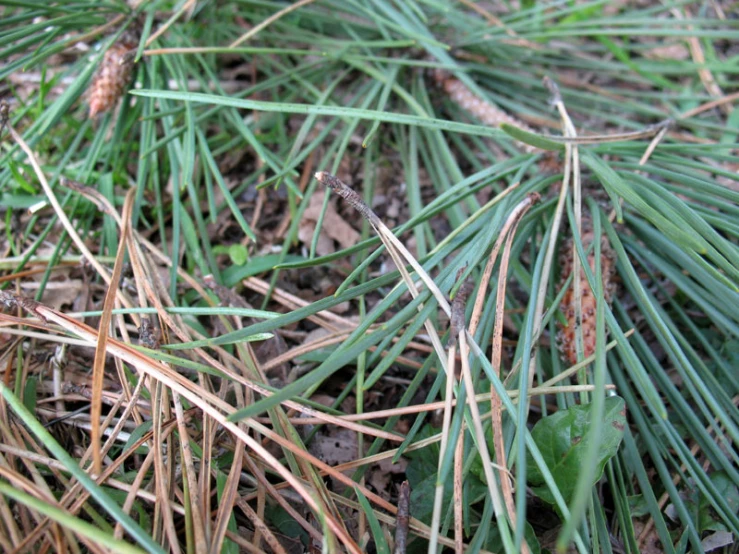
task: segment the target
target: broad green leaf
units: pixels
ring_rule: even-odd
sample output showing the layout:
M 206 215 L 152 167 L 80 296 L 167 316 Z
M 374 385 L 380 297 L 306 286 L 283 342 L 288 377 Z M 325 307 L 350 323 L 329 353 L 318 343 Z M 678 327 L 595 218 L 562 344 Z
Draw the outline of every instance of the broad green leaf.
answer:
M 713 509 L 709 500 L 701 493 L 698 505 L 698 527 L 700 532 L 709 531 L 731 531 Z M 725 471 L 719 471 L 710 475 L 710 479 L 714 485 L 735 513 L 739 513 L 739 489 Z
M 608 397 L 605 403 L 603 434 L 600 438 L 601 447 L 595 460 L 584 460 L 588 445 L 588 430 L 591 423 L 591 405 L 579 405 L 558 412 L 539 421 L 534 427 L 532 435 L 565 500 L 570 501 L 580 473 L 579 469 L 586 464 L 596 464 L 594 484 L 601 478 L 605 464 L 617 451 L 622 440 L 626 422 L 624 401 L 619 397 Z M 543 476 L 530 458 L 528 462 L 530 484 L 537 495 L 549 504 L 554 503 L 554 497 L 544 483 Z

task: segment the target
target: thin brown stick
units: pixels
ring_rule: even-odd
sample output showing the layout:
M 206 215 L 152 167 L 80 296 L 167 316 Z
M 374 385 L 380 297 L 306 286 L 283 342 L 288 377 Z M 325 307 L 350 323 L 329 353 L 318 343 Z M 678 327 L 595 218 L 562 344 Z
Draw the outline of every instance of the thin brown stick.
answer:
M 367 205 L 355 191 L 335 176 L 327 172 L 323 171 L 315 174 L 315 178 L 320 182 L 331 189 L 335 193 L 342 197 L 373 226 L 379 224 L 379 218 Z
M 260 482 L 257 488 L 257 516 L 263 521 L 265 516 L 266 498 L 266 489 Z M 261 532 L 258 528 L 255 533 L 255 541 L 259 546 L 261 543 Z
M 190 500 L 190 510 L 193 532 L 193 545 L 196 552 L 207 552 L 205 525 L 205 515 L 202 510 L 199 492 L 199 487 L 194 466 L 193 457 L 190 445 L 190 435 L 187 428 L 180 396 L 176 392 L 172 393 L 179 434 L 179 439 L 184 486 L 188 488 Z
M 141 492 L 141 487 L 149 469 L 154 460 L 154 452 L 151 448 L 145 459 L 137 469 L 138 471 L 133 481 L 128 495 L 122 507 L 125 513 L 129 513 L 132 508 L 137 497 L 137 493 Z M 118 539 L 122 539 L 124 530 L 120 522 L 118 522 L 115 527 L 114 536 Z
M 311 3 L 316 0 L 300 0 L 277 12 L 262 22 L 251 29 L 229 45 L 229 47 L 233 48 L 238 46 L 252 37 L 265 28 L 284 16 L 306 5 Z
M 168 410 L 167 392 L 165 383 L 155 380 L 153 386 L 153 418 L 152 427 L 153 431 L 154 467 L 154 474 L 155 484 L 159 501 L 155 505 L 153 529 L 155 534 L 155 540 L 162 540 L 161 532 L 163 532 L 173 552 L 180 554 L 179 543 L 171 511 L 167 505 L 172 493 L 172 480 L 171 461 L 173 456 L 169 455 L 165 462 L 164 455 L 165 451 L 172 454 L 172 441 L 168 441 L 162 434 L 162 427 L 165 405 Z
M 445 400 L 419 405 L 412 405 L 404 407 L 385 410 L 380 410 L 376 412 L 366 412 L 359 414 L 348 414 L 339 417 L 345 420 L 358 421 L 378 419 L 434 411 L 444 408 Z M 529 391 L 529 397 L 566 393 L 593 392 L 593 385 L 570 385 L 566 386 L 549 387 L 537 386 Z M 305 417 L 292 417 L 288 419 L 292 425 L 319 425 L 325 423 L 324 419 Z M 476 401 L 481 402 L 489 399 L 489 393 L 482 393 L 475 396 Z M 594 361 L 594 354 L 579 364 L 575 370 Z M 518 390 L 512 390 L 508 392 L 512 400 L 517 401 Z M 270 418 L 258 417 L 254 420 L 260 423 L 271 423 Z M 616 341 L 612 341 L 606 349 L 610 350 L 616 346 Z M 615 385 L 606 385 L 606 390 L 616 390 Z M 456 405 L 456 400 L 452 399 L 452 406 Z
M 346 199 L 373 227 L 394 260 L 411 294 L 415 298 L 419 293 L 408 273 L 402 260 L 406 261 L 417 274 L 420 279 L 434 297 L 440 307 L 447 316 L 451 316 L 451 307 L 446 297 L 441 292 L 432 279 L 405 246 L 364 202 L 356 192 L 336 177 L 326 172 L 318 172 L 314 175 L 318 181 L 327 186 Z M 442 364 L 445 358 L 442 354 L 444 350 L 438 340 L 438 333 L 433 329 L 427 329 Z
M 195 6 L 197 0 L 188 0 L 181 5 L 177 12 L 172 15 L 167 21 L 158 28 L 156 32 L 152 33 L 146 41 L 145 46 L 147 47 L 168 30 L 170 26 L 176 22 L 180 17 Z
M 410 517 L 410 487 L 409 482 L 405 480 L 400 487 L 398 502 L 398 509 L 396 517 L 395 543 L 394 554 L 406 554 Z
M 693 61 L 698 68 L 698 72 L 700 79 L 706 90 L 711 96 L 718 97 L 725 96 L 709 68 L 707 67 L 704 53 L 698 36 L 688 36 L 687 40 Z M 670 10 L 678 20 L 691 19 L 691 15 L 687 8 L 683 8 L 685 15 L 678 8 L 674 8 Z M 733 110 L 733 105 L 726 103 L 718 105 L 726 115 L 730 114 Z M 693 25 L 689 24 L 685 27 L 689 30 L 693 30 Z
M 519 223 L 533 203 L 529 202 L 517 214 L 508 234 L 501 260 L 496 298 L 496 307 L 492 346 L 491 365 L 500 380 L 501 373 L 503 319 L 508 268 L 512 243 Z M 505 449 L 505 443 L 502 431 L 502 401 L 494 386 L 490 385 L 490 392 L 493 439 L 498 465 L 500 466 L 499 473 L 501 484 L 501 490 L 512 527 L 516 527 L 517 518 L 510 477 L 506 469 L 507 465 Z M 527 554 L 531 551 L 524 538 L 521 548 L 522 554 Z
M 121 276 L 126 248 L 126 229 L 129 223 L 135 196 L 135 189 L 131 188 L 127 193 L 124 205 L 123 230 L 119 243 L 114 266 L 103 304 L 92 374 L 91 421 L 92 425 L 90 438 L 93 457 L 93 469 L 96 474 L 102 473 L 102 459 L 100 419 L 102 412 L 102 404 L 101 400 L 106 358 L 106 344 L 109 334 L 109 329 L 112 317 L 112 311 L 116 303 L 117 291 Z
M 704 112 L 723 105 L 731 103 L 739 99 L 739 92 L 736 92 L 705 103 L 694 108 L 681 113 L 678 117 L 679 120 L 687 119 Z
M 212 539 L 212 522 L 209 517 L 212 512 L 212 502 L 215 498 L 213 494 L 212 487 L 214 480 L 212 478 L 214 471 L 213 465 L 216 454 L 213 450 L 215 438 L 218 430 L 218 426 L 210 417 L 203 417 L 203 430 L 201 444 L 200 464 L 198 478 L 198 493 L 200 497 L 200 513 L 202 514 L 204 539 L 212 551 L 220 552 L 220 549 L 214 549 Z M 207 376 L 200 374 L 199 379 L 202 387 L 207 387 L 210 383 Z M 222 399 L 226 395 L 220 395 Z M 224 382 L 222 386 L 227 386 Z
M 9 114 L 10 112 L 10 106 L 8 102 L 4 99 L 0 101 L 0 136 L 1 136 L 10 118 Z
M 652 140 L 648 146 L 639 162 L 639 165 L 644 165 L 648 160 L 651 155 L 656 148 L 659 143 L 665 135 L 669 127 L 664 127 Z
M 658 123 L 637 131 L 604 135 L 568 136 L 542 135 L 545 139 L 564 144 L 575 144 L 579 145 L 598 144 L 625 141 L 651 137 L 663 133 L 675 122 L 671 119 L 667 119 Z
M 239 480 L 241 473 L 245 446 L 237 438 L 234 447 L 234 456 L 219 504 L 215 522 L 213 526 L 213 531 L 211 543 L 211 549 L 215 552 L 221 552 L 224 539 L 230 517 L 233 510 L 238 491 Z M 237 395 L 237 404 L 243 404 L 243 395 Z M 256 546 L 259 546 L 260 541 L 256 540 Z
M 494 513 L 500 525 L 506 525 L 504 507 L 501 501 L 501 494 L 493 472 L 493 466 L 483 428 L 478 404 L 475 400 L 474 385 L 469 364 L 470 351 L 466 334 L 460 334 L 459 346 L 461 355 L 462 381 L 467 390 L 467 404 L 470 409 L 472 425 L 471 431 L 477 443 L 488 490 L 491 496 Z
M 454 455 L 454 532 L 455 554 L 464 554 L 464 531 L 463 508 L 463 499 L 462 495 L 463 487 L 463 474 L 464 432 L 460 432 L 456 443 Z
M 517 220 L 521 212 L 529 209 L 531 202 L 539 200 L 540 196 L 528 196 L 523 200 L 512 210 L 500 231 L 497 239 L 489 257 L 477 290 L 475 303 L 469 325 L 469 334 L 474 335 L 479 324 L 486 297 L 486 292 L 498 254 L 508 232 Z
M 255 532 L 258 532 L 265 540 L 275 554 L 287 554 L 287 552 L 274 535 L 270 529 L 254 510 L 245 502 L 241 502 L 239 506 L 255 527 Z M 220 550 L 214 550 L 211 552 L 220 552 Z M 225 536 L 225 526 L 224 528 L 224 538 Z

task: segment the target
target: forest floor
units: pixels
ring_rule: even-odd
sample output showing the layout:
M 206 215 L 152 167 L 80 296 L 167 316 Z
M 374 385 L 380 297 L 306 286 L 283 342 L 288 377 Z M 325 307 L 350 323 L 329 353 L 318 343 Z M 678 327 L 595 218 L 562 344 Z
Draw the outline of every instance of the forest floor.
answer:
M 0 372 L 0 550 L 7 552 L 422 552 L 739 553 L 739 147 L 739 9 L 732 2 L 454 2 L 370 0 L 80 2 L 0 2 Z

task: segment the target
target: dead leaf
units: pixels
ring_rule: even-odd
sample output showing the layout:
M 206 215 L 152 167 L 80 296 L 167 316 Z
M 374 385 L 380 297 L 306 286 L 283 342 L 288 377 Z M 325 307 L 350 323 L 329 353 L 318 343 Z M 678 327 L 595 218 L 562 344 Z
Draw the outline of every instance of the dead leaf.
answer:
M 664 60 L 687 60 L 689 57 L 689 52 L 687 47 L 682 44 L 670 44 L 648 49 L 643 53 L 644 57 L 651 59 Z
M 405 474 L 407 466 L 407 460 L 402 458 L 396 463 L 392 463 L 392 459 L 384 459 L 372 466 L 367 481 L 374 489 L 376 493 L 386 499 L 390 499 L 392 495 L 392 491 L 389 486 L 391 482 L 392 475 Z
M 641 547 L 640 552 L 644 554 L 658 554 L 664 552 L 664 551 L 655 528 L 653 526 L 643 539 L 640 544 Z M 640 537 L 646 525 L 641 520 L 634 520 L 633 522 L 634 532 L 636 537 Z
M 334 202 L 329 202 L 323 221 L 316 249 L 317 255 L 321 256 L 336 252 L 334 240 L 343 248 L 347 248 L 357 243 L 360 239 L 360 234 L 340 216 L 336 210 Z M 305 212 L 299 226 L 298 236 L 300 241 L 307 246 L 310 247 L 323 204 L 325 196 L 325 191 L 319 191 L 312 195 L 309 205 Z
M 734 544 L 734 537 L 732 533 L 727 531 L 717 531 L 704 538 L 701 543 L 706 553 Z
M 310 444 L 309 452 L 331 466 L 350 462 L 356 459 L 357 455 L 357 436 L 356 432 L 344 429 L 338 429 L 329 434 L 318 434 Z
M 65 305 L 73 304 L 81 293 L 84 281 L 77 279 L 62 281 L 51 281 L 47 282 L 42 296 L 40 302 L 43 304 L 56 310 L 60 310 Z M 39 283 L 33 282 L 24 282 L 21 286 L 26 296 L 32 296 L 39 287 Z M 34 293 L 29 292 L 34 290 Z

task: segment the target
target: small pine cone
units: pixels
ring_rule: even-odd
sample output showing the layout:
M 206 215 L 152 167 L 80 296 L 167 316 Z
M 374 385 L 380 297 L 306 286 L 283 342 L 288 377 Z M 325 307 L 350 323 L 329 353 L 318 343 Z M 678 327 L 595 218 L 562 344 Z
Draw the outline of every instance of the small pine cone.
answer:
M 567 321 L 567 325 L 558 324 L 559 330 L 557 338 L 558 345 L 562 359 L 571 365 L 578 363 L 575 333 L 575 316 L 574 279 L 563 298 L 560 307 Z M 596 340 L 596 323 L 595 318 L 597 300 L 589 285 L 584 270 L 580 266 L 580 286 L 582 302 L 581 314 L 582 318 L 583 356 L 587 357 L 595 354 Z M 615 255 L 606 236 L 601 234 L 601 274 L 603 285 L 604 297 L 609 306 L 616 291 L 616 286 L 614 281 L 615 271 Z M 574 246 L 572 236 L 562 244 L 560 259 L 562 270 L 560 286 L 560 290 L 573 271 Z M 584 249 L 587 252 L 594 239 L 591 219 L 583 218 L 581 236 Z M 593 273 L 595 272 L 595 254 L 594 250 L 588 253 L 588 263 Z
M 107 111 L 111 110 L 122 96 L 132 77 L 134 63 L 132 54 L 138 44 L 138 34 L 135 30 L 127 32 L 105 52 L 104 57 L 89 89 L 89 114 L 90 118 Z
M 531 133 L 535 132 L 527 125 L 504 111 L 494 103 L 482 99 L 475 95 L 466 85 L 443 70 L 436 69 L 431 72 L 434 79 L 448 95 L 451 100 L 485 124 L 494 127 L 498 127 L 505 123 Z M 515 140 L 516 145 L 526 153 L 540 152 L 540 149 Z

